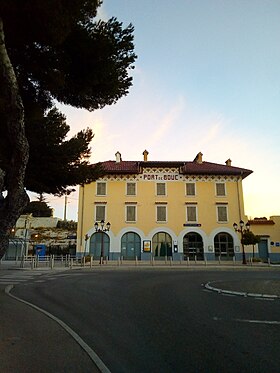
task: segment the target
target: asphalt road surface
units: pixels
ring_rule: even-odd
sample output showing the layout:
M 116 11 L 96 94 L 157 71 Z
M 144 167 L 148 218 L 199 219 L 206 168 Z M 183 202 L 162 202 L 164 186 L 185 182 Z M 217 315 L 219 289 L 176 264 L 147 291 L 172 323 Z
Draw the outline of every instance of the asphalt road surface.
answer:
M 62 320 L 74 330 L 97 354 L 112 373 L 180 372 L 184 373 L 197 372 L 275 372 L 280 373 L 280 300 L 265 300 L 248 297 L 228 296 L 208 291 L 201 285 L 209 281 L 253 280 L 258 279 L 271 280 L 280 279 L 280 271 L 204 271 L 137 269 L 133 270 L 109 270 L 81 271 L 47 274 L 38 281 L 17 284 L 12 293 L 46 310 Z

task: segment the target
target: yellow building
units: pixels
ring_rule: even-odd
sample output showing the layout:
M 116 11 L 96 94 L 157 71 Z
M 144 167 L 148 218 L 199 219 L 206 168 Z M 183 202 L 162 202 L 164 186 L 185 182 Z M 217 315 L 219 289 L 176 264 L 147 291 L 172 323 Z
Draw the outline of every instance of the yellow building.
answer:
M 148 152 L 144 151 L 143 161 L 123 161 L 120 153 L 117 151 L 115 160 L 101 163 L 105 174 L 96 181 L 80 187 L 77 241 L 77 255 L 91 254 L 97 259 L 101 255 L 113 260 L 118 258 L 148 260 L 152 257 L 157 258 L 171 257 L 175 260 L 198 259 L 214 260 L 221 256 L 222 259 L 231 259 L 234 255 L 238 261 L 242 258 L 242 252 L 239 233 L 233 229 L 233 223 L 242 220 L 247 221 L 244 212 L 242 180 L 253 172 L 252 171 L 230 165 L 232 160 L 227 160 L 224 165 L 203 161 L 202 154 L 198 153 L 193 161 L 148 161 Z M 108 230 L 104 232 L 107 222 L 111 222 Z M 102 229 L 100 223 L 105 222 Z

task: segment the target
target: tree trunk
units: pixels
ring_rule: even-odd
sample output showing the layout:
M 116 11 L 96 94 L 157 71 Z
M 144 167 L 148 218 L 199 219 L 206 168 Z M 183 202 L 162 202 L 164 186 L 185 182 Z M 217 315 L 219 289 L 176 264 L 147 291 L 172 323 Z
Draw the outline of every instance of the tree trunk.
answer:
M 17 220 L 29 199 L 24 187 L 24 182 L 25 172 L 29 154 L 29 146 L 25 135 L 24 120 L 24 110 L 22 100 L 20 95 L 15 72 L 7 52 L 4 35 L 3 23 L 0 16 L 0 82 L 1 90 L 0 95 L 1 101 L 1 118 L 4 118 L 0 124 L 4 130 L 0 131 L 6 135 L 5 139 L 11 151 L 8 165 L 4 165 L 4 169 L 0 169 L 0 260 L 3 256 L 8 248 L 8 241 L 11 229 L 15 226 Z M 6 197 L 2 196 L 4 191 L 6 191 Z

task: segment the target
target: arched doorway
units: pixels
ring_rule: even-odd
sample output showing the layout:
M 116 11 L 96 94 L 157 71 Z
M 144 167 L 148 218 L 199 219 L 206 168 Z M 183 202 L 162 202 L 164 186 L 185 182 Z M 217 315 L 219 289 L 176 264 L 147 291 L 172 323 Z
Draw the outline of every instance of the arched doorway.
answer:
M 91 256 L 92 254 L 94 258 L 100 258 L 102 249 L 103 246 L 103 256 L 104 258 L 108 257 L 109 259 L 110 243 L 110 239 L 108 235 L 106 233 L 102 232 L 96 232 L 91 236 L 90 241 L 90 246 L 89 251 Z
M 183 239 L 183 246 L 184 260 L 187 260 L 188 257 L 190 260 L 194 260 L 195 258 L 198 260 L 203 260 L 204 258 L 203 240 L 201 235 L 195 232 L 190 232 L 185 235 Z
M 233 257 L 234 255 L 234 247 L 233 238 L 230 234 L 223 232 L 222 233 L 218 233 L 214 238 L 215 257 L 219 257 L 219 256 L 223 259 L 228 259 Z
M 137 257 L 139 259 L 141 259 L 141 239 L 139 235 L 133 232 L 127 232 L 122 236 L 121 241 L 121 256 L 125 259 L 129 260 L 133 260 Z
M 164 232 L 159 232 L 154 235 L 152 239 L 152 248 L 153 256 L 156 258 L 172 257 L 172 239 L 170 235 L 168 233 Z

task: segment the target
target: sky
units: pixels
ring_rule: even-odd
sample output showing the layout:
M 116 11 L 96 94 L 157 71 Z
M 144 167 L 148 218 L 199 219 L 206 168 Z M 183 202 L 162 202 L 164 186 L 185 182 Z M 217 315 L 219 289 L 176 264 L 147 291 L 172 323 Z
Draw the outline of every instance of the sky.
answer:
M 135 29 L 134 34 L 135 52 L 138 57 L 132 72 L 133 84 L 128 95 L 122 98 L 114 105 L 92 112 L 59 105 L 60 110 L 64 113 L 71 128 L 71 135 L 88 126 L 92 128 L 95 136 L 92 142 L 92 163 L 115 159 L 115 152 L 120 151 L 123 160 L 142 160 L 145 148 L 149 151 L 149 160 L 165 160 L 192 161 L 198 152 L 202 152 L 204 161 L 224 164 L 229 157 L 232 161 L 232 165 L 253 170 L 253 174 L 243 181 L 245 212 L 249 218 L 280 215 L 279 187 L 280 183 L 280 44 L 280 1 L 273 0 L 104 0 L 98 16 L 105 21 L 114 16 L 126 27 L 131 22 Z M 77 220 L 78 192 L 69 195 L 66 212 L 67 218 Z M 55 208 L 55 216 L 63 218 L 65 201 L 52 196 L 46 196 L 50 206 Z

